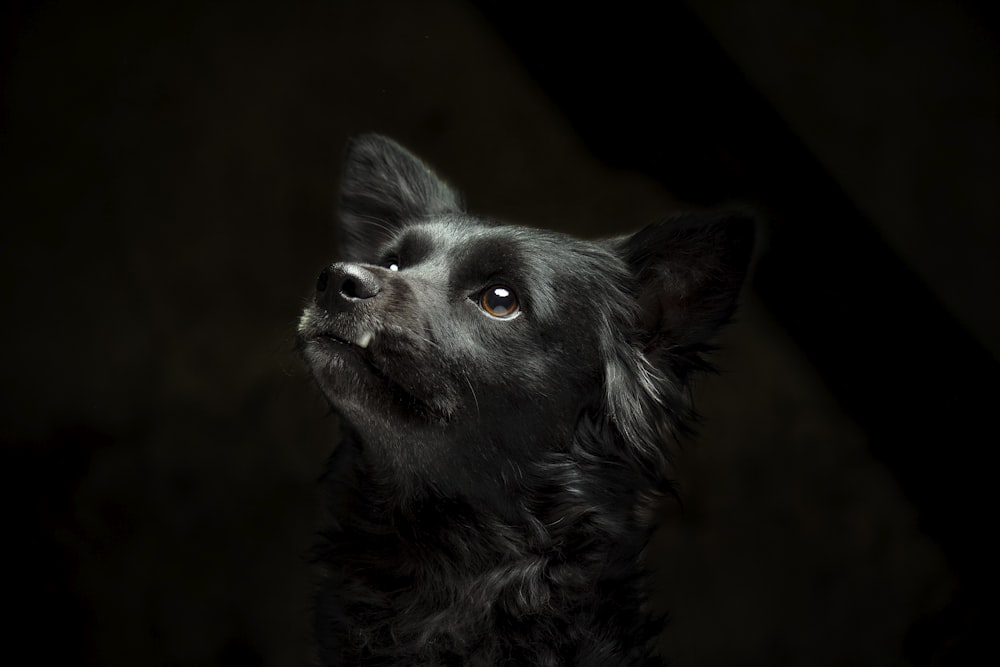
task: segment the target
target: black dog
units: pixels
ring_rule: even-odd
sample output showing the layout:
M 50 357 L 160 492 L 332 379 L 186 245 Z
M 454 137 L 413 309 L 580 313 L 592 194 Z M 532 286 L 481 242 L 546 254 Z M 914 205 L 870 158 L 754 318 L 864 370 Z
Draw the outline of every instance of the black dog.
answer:
M 693 371 L 705 369 L 709 341 L 732 314 L 751 252 L 754 223 L 744 215 L 690 216 L 656 224 L 630 236 L 595 243 L 526 227 L 507 226 L 466 213 L 460 197 L 416 157 L 386 138 L 369 135 L 350 143 L 340 196 L 343 260 L 324 269 L 299 325 L 301 352 L 324 393 L 341 417 L 346 437 L 333 456 L 328 477 L 334 526 L 325 536 L 320 558 L 330 570 L 318 597 L 317 632 L 322 665 L 657 665 L 653 647 L 662 622 L 647 609 L 640 555 L 650 535 L 657 502 L 668 491 L 665 449 L 692 416 L 686 385 Z

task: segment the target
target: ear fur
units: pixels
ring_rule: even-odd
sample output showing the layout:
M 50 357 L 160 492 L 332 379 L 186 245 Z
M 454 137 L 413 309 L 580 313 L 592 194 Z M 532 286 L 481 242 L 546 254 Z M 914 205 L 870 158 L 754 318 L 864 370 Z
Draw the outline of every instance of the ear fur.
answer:
M 377 134 L 365 134 L 352 139 L 347 148 L 341 184 L 338 210 L 340 221 L 340 247 L 343 258 L 350 261 L 371 261 L 370 253 L 390 237 L 396 230 L 412 221 L 429 216 L 463 211 L 461 196 L 433 172 L 424 162 L 392 140 Z
M 609 241 L 612 251 L 622 258 L 637 284 L 634 313 L 638 336 L 633 346 L 616 345 L 606 352 L 605 391 L 610 417 L 652 474 L 661 474 L 667 458 L 662 444 L 677 437 L 676 429 L 684 429 L 694 416 L 687 390 L 687 382 L 692 371 L 710 369 L 702 354 L 711 350 L 711 340 L 733 314 L 752 253 L 755 226 L 753 218 L 747 213 L 690 214 L 650 226 L 632 235 Z
M 666 354 L 672 358 L 675 372 L 680 371 L 682 381 L 687 371 L 705 367 L 700 354 L 711 349 L 710 343 L 734 312 L 752 254 L 755 232 L 754 218 L 745 211 L 703 214 L 690 214 L 652 225 L 628 237 L 616 240 L 617 250 L 638 282 L 639 327 L 645 354 L 652 360 Z

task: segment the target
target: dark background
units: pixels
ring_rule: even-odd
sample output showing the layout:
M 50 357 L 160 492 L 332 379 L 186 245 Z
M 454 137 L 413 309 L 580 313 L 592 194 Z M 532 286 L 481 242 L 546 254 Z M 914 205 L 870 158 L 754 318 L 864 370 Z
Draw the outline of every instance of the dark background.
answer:
M 336 439 L 336 424 L 293 353 L 293 325 L 318 271 L 334 255 L 333 199 L 343 145 L 349 134 L 377 129 L 413 148 L 464 190 L 473 210 L 587 236 L 621 233 L 677 209 L 741 202 L 757 207 L 764 221 L 760 253 L 739 320 L 724 336 L 720 376 L 704 379 L 696 394 L 707 425 L 676 462 L 684 508 L 669 506 L 647 557 L 656 574 L 656 604 L 673 615 L 662 644 L 673 665 L 961 665 L 994 634 L 985 616 L 995 593 L 991 454 L 997 443 L 1000 251 L 1000 68 L 996 12 L 988 2 L 821 0 L 704 0 L 568 9 L 483 2 L 83 3 L 58 0 L 3 5 L 2 148 L 0 486 L 3 490 L 7 651 L 30 655 L 32 664 L 159 665 L 308 665 L 311 573 L 305 556 L 320 521 L 316 479 Z

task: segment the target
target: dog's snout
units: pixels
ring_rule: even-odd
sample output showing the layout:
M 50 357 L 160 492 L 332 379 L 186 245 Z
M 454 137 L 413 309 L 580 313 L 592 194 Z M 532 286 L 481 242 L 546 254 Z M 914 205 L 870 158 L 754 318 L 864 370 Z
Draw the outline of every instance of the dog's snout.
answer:
M 374 272 L 358 264 L 342 263 L 337 263 L 323 270 L 317 280 L 316 290 L 317 294 L 317 301 L 326 308 L 331 311 L 340 309 L 353 302 L 372 298 L 381 292 L 382 286 Z

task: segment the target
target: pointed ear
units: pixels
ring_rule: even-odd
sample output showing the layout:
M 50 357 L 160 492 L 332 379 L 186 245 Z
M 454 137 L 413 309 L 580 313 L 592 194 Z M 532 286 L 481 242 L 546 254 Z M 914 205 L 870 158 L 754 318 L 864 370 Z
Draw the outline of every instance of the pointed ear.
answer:
M 745 212 L 689 214 L 652 225 L 628 237 L 615 240 L 618 252 L 639 282 L 639 322 L 646 356 L 652 360 L 667 354 L 675 358 L 679 355 L 687 359 L 688 369 L 702 366 L 699 353 L 709 349 L 709 343 L 733 314 L 753 250 L 755 227 L 753 216 Z M 684 373 L 684 367 L 673 369 Z
M 374 261 L 378 247 L 392 236 L 396 230 L 410 222 L 430 215 L 463 211 L 460 195 L 438 177 L 425 163 L 394 141 L 376 134 L 366 134 L 352 139 L 347 148 L 339 197 L 340 247 L 342 258 L 352 261 Z

